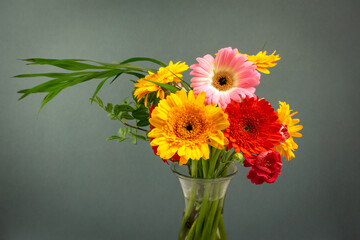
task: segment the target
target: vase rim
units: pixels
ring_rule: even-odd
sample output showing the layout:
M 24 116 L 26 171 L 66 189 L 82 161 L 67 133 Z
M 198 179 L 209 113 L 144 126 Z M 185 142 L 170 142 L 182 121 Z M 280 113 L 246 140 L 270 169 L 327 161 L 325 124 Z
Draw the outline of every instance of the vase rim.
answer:
M 181 166 L 176 162 L 173 162 L 171 165 L 171 169 L 174 174 L 179 178 L 191 181 L 209 182 L 218 182 L 230 180 L 233 178 L 238 171 L 238 167 L 233 163 L 231 163 L 229 170 L 232 168 L 232 172 L 231 172 L 227 175 L 225 177 L 213 178 L 196 178 L 189 176 L 183 174 L 178 171 L 177 170 L 176 168 Z

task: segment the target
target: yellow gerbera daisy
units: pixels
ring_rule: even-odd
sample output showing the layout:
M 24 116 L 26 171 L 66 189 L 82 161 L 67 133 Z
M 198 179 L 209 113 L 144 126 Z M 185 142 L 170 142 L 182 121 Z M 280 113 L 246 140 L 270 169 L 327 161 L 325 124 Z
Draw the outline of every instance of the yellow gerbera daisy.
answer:
M 253 55 L 243 54 L 246 55 L 248 57 L 248 61 L 250 61 L 254 63 L 257 67 L 257 70 L 263 73 L 268 74 L 271 72 L 267 69 L 276 66 L 277 64 L 276 62 L 281 59 L 279 56 L 280 55 L 273 55 L 277 52 L 275 51 L 270 55 L 265 55 L 268 53 L 265 51 L 260 51 L 257 55 Z
M 145 80 L 145 79 L 161 83 L 180 82 L 180 78 L 182 77 L 181 73 L 185 71 L 190 67 L 184 63 L 178 62 L 174 64 L 170 61 L 168 66 L 162 67 L 155 73 L 149 71 L 149 75 L 147 75 L 144 79 L 140 79 L 134 84 L 137 88 L 134 93 L 134 95 L 139 102 L 145 95 L 145 107 L 147 104 L 147 99 L 149 94 L 153 92 L 157 92 L 157 97 L 161 99 L 165 98 L 165 93 L 163 89 L 159 86 L 151 82 Z
M 153 111 L 150 120 L 150 124 L 154 127 L 148 135 L 152 139 L 151 146 L 158 146 L 157 151 L 157 155 L 164 159 L 169 159 L 177 153 L 180 157 L 179 165 L 186 164 L 189 159 L 197 160 L 209 158 L 209 145 L 222 150 L 228 142 L 222 131 L 228 127 L 227 115 L 223 112 L 221 108 L 214 105 L 205 105 L 205 93 L 201 92 L 196 98 L 192 90 L 187 95 L 186 91 L 183 89 L 174 94 L 170 94 L 167 98 L 160 101 L 158 105 Z
M 299 131 L 304 127 L 301 125 L 295 125 L 301 121 L 298 119 L 292 119 L 292 115 L 293 116 L 298 113 L 296 112 L 291 113 L 290 106 L 284 102 L 279 101 L 280 106 L 277 110 L 278 116 L 283 125 L 286 125 L 290 136 L 287 140 L 279 145 L 276 146 L 276 151 L 278 151 L 284 158 L 285 156 L 288 161 L 295 157 L 293 150 L 297 149 L 298 145 L 294 142 L 293 137 L 302 137 L 302 134 L 297 131 Z

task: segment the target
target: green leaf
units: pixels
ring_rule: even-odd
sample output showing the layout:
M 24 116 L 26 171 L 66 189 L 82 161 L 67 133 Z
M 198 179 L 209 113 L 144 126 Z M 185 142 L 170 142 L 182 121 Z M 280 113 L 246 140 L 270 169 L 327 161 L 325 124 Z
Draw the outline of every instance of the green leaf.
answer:
M 73 76 L 72 78 L 58 79 L 54 79 L 38 85 L 30 89 L 24 89 L 17 92 L 20 93 L 27 93 L 27 94 L 43 92 L 50 92 L 54 90 L 56 90 L 63 89 L 58 86 L 62 86 L 63 82 L 67 80 L 73 80 L 75 79 Z M 19 98 L 22 99 L 23 97 Z
M 120 105 L 122 104 L 126 104 L 127 106 L 127 101 L 126 100 L 130 97 L 127 97 L 123 99 Z
M 158 60 L 152 58 L 142 57 L 135 57 L 131 58 L 121 62 L 120 64 L 124 64 L 140 61 L 146 61 L 155 63 L 163 67 L 166 67 L 167 65 Z
M 138 135 L 134 133 L 130 132 L 129 131 L 129 135 L 135 138 L 138 138 L 145 141 L 148 140 L 142 135 Z
M 144 80 L 148 81 L 157 85 L 163 88 L 168 90 L 173 93 L 174 93 L 180 90 L 181 89 L 179 89 L 174 86 L 167 84 L 157 82 L 149 80 L 144 78 Z
M 149 113 L 146 108 L 140 108 L 132 112 L 132 116 L 137 119 L 141 120 L 145 118 L 148 118 L 149 117 Z
M 114 136 L 111 136 L 105 139 L 107 140 L 105 141 L 117 139 L 121 138 L 118 136 L 113 135 Z
M 145 76 L 145 75 L 140 73 L 134 72 L 124 72 L 124 74 L 132 75 L 138 77 L 140 79 L 144 78 Z
M 132 143 L 135 144 L 137 144 L 137 136 L 136 138 L 137 130 L 135 129 L 131 129 L 128 134 L 129 134 L 129 136 L 133 138 L 133 139 Z M 134 134 L 133 132 L 134 130 Z
M 124 127 L 123 130 L 125 134 L 125 135 L 129 133 L 131 130 L 129 127 Z
M 121 74 L 125 73 L 124 74 L 132 75 L 138 77 L 140 79 L 144 78 L 145 76 L 145 75 L 140 73 L 134 72 L 128 72 L 124 71 L 124 72 L 118 74 L 110 83 L 111 85 Z M 133 81 L 134 83 L 137 81 Z
M 181 83 L 184 88 L 188 91 L 192 89 L 191 88 L 190 85 L 186 82 L 187 81 L 181 80 Z
M 124 137 L 113 136 L 109 137 L 105 140 L 117 140 L 117 142 L 121 142 L 127 139 L 129 139 L 129 137 Z
M 115 105 L 114 108 L 113 115 L 118 116 L 120 112 L 119 108 L 117 107 L 120 105 Z M 114 116 L 113 118 L 115 118 Z
M 54 59 L 36 58 L 33 58 L 29 59 L 25 59 L 23 60 L 29 62 L 29 65 L 50 65 L 58 67 L 63 69 L 75 71 L 79 71 L 89 69 L 108 69 L 108 67 L 103 66 L 99 66 L 78 62 L 81 61 L 87 61 L 89 60 L 79 59 Z
M 122 73 L 119 73 L 111 80 L 110 84 L 111 84 L 124 72 L 120 72 Z
M 130 128 L 128 127 L 122 127 L 124 128 L 119 128 L 118 133 L 119 136 L 122 137 L 126 137 L 126 135 L 130 132 Z
M 147 118 L 145 119 L 140 120 L 137 124 L 138 127 L 142 127 L 147 126 L 150 124 L 149 121 L 149 119 Z
M 69 84 L 65 87 L 76 85 L 76 84 L 91 80 L 92 79 L 97 78 L 101 78 L 108 77 L 109 75 L 113 75 L 117 74 L 110 70 L 111 71 L 107 71 L 93 72 L 91 73 L 80 77 L 75 79 L 76 80 L 67 83 Z
M 19 100 L 20 100 L 32 93 L 49 92 L 47 93 L 55 92 L 59 92 L 66 88 L 77 84 L 86 81 L 90 80 L 94 78 L 102 78 L 107 76 L 117 74 L 118 70 L 115 71 L 111 70 L 110 71 L 94 72 L 86 72 L 79 73 L 73 74 L 69 73 L 69 74 L 62 75 L 63 77 L 50 80 L 36 86 L 30 89 L 24 89 L 17 92 L 19 93 L 23 93 Z
M 129 138 L 122 138 L 116 141 L 118 142 L 118 143 L 123 141 Z
M 121 128 L 119 128 L 118 133 L 119 136 L 121 137 L 125 137 L 126 136 L 126 132 Z
M 112 103 L 108 103 L 106 107 L 105 108 L 106 111 L 110 113 L 112 112 L 113 108 L 113 104 Z
M 104 108 L 104 105 L 102 100 L 97 96 L 96 95 L 96 99 L 98 103 L 101 108 Z
M 14 76 L 14 78 L 23 78 L 40 77 L 59 78 L 69 77 L 70 76 L 83 75 L 91 72 L 75 72 L 73 73 L 45 73 L 27 74 L 22 74 Z
M 128 113 L 126 112 L 123 112 L 120 117 L 120 119 L 134 120 L 133 119 L 135 118 L 133 117 Z
M 116 104 L 115 109 L 118 109 L 118 111 L 125 112 L 131 112 L 135 110 L 134 108 L 130 106 L 125 104 L 120 104 L 122 105 L 117 105 Z
M 40 113 L 41 110 L 47 102 L 48 102 L 58 94 L 61 90 L 53 92 L 52 92 L 46 95 L 42 102 L 41 106 L 39 110 Z
M 28 59 L 23 59 L 23 61 L 25 61 L 29 62 L 28 65 L 50 65 L 64 69 L 69 70 L 75 71 L 79 71 L 89 69 L 113 69 L 126 68 L 132 70 L 136 70 L 144 72 L 147 72 L 145 68 L 139 67 L 134 65 L 126 64 L 114 64 L 104 63 L 96 61 L 84 59 L 55 59 L 35 58 L 32 58 Z M 90 64 L 88 63 L 95 63 L 98 65 Z M 87 63 L 82 63 L 84 62 L 89 62 Z
M 115 76 L 113 81 L 123 73 L 141 78 L 145 76 L 143 73 L 147 73 L 149 69 L 133 65 L 128 63 L 139 61 L 148 61 L 159 64 L 163 64 L 161 62 L 150 58 L 133 58 L 126 60 L 120 64 L 110 64 L 98 62 L 90 60 L 80 59 L 57 59 L 35 58 L 28 59 L 24 59 L 31 65 L 49 65 L 76 72 L 64 73 L 47 73 L 25 74 L 14 76 L 19 78 L 42 77 L 48 77 L 53 79 L 37 85 L 31 88 L 18 91 L 21 95 L 20 100 L 33 93 L 47 93 L 43 101 L 40 109 L 64 89 L 93 79 L 103 79 L 98 85 L 90 99 L 92 102 L 96 100 L 100 107 L 104 108 L 102 101 L 96 96 L 107 80 L 111 77 Z M 110 114 L 113 109 L 112 105 L 107 105 L 106 109 Z M 134 119 L 131 115 L 128 114 L 123 117 L 129 119 Z M 82 71 L 88 69 L 93 69 L 96 71 Z M 129 108 L 125 111 L 133 111 L 133 108 Z M 122 109 L 117 109 L 119 115 Z
M 109 78 L 108 76 L 107 78 L 106 78 L 99 83 L 92 97 L 93 99 L 95 97 L 100 90 L 104 84 Z

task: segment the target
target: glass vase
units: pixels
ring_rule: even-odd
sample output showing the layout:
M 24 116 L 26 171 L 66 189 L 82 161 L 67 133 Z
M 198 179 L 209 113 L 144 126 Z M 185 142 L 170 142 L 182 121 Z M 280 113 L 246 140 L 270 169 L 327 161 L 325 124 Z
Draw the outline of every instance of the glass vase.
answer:
M 224 177 L 216 178 L 194 178 L 190 176 L 186 165 L 180 166 L 175 162 L 171 167 L 172 171 L 177 177 L 180 183 L 184 195 L 185 205 L 183 217 L 178 237 L 178 240 L 221 240 L 227 239 L 223 218 L 223 210 L 226 191 L 231 180 L 237 172 L 237 168 L 235 164 L 230 165 L 227 173 Z

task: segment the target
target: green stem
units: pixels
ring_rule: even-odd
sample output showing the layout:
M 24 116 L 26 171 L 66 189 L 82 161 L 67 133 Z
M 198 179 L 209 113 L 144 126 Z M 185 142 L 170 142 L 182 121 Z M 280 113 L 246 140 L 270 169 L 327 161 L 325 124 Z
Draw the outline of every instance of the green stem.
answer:
M 191 160 L 191 175 L 193 178 L 197 178 L 197 167 L 198 161 L 195 160 Z
M 147 132 L 150 131 L 136 126 L 133 126 L 127 123 L 128 122 L 123 122 L 120 120 L 119 120 L 123 125 L 133 128 L 137 130 L 141 130 L 142 131 Z
M 193 210 L 195 204 L 196 184 L 195 182 L 192 182 L 191 191 L 189 201 L 183 217 L 181 226 L 178 238 L 178 240 L 182 240 L 186 238 L 185 237 L 187 233 L 186 223 L 187 223 L 190 217 Z M 197 169 L 197 161 L 195 160 L 191 160 L 191 175 L 192 177 L 196 177 Z
M 215 148 L 213 148 L 214 152 L 209 160 L 210 161 L 209 163 L 208 176 L 206 177 L 211 178 L 213 178 L 215 174 L 215 169 L 216 163 L 220 154 L 223 151 Z
M 207 213 L 207 205 L 208 203 L 211 185 L 207 184 L 205 187 L 204 193 L 204 197 L 202 202 L 201 204 L 201 208 L 198 217 L 197 216 L 198 222 L 196 228 L 195 239 L 200 239 L 200 238 L 202 235 L 202 229 L 205 216 Z
M 211 202 L 210 207 L 208 211 L 208 216 L 207 216 L 205 224 L 204 223 L 203 238 L 204 240 L 208 240 L 210 238 L 211 234 L 213 228 L 217 228 L 217 225 L 213 225 L 216 212 L 218 208 L 219 199 L 216 200 Z M 214 194 L 213 195 L 216 199 L 219 192 L 219 186 L 217 185 L 214 190 Z
M 194 238 L 195 231 L 196 227 L 196 224 L 198 219 L 196 219 L 192 225 L 187 236 L 186 240 L 193 240 Z
M 219 224 L 219 228 L 220 234 L 222 240 L 226 240 L 228 239 L 225 231 L 225 228 L 223 220 L 223 216 L 220 216 Z
M 209 168 L 208 164 L 208 160 L 206 160 L 202 159 L 201 162 L 202 160 L 203 174 L 204 178 L 206 178 L 208 173 L 208 166 Z
M 216 177 L 222 177 L 226 176 L 229 168 L 231 164 L 229 161 L 228 163 L 224 164 L 223 165 L 221 169 L 219 169 L 218 174 L 217 172 Z
M 231 150 L 226 150 L 226 154 L 223 160 L 225 160 L 222 162 L 227 162 L 229 158 L 229 154 L 231 153 Z
M 214 223 L 210 237 L 211 240 L 216 239 L 217 229 L 218 231 L 219 226 L 220 218 L 222 218 L 222 212 L 224 200 L 224 198 L 222 198 L 219 203 L 216 213 L 216 215 Z
M 203 175 L 203 170 L 202 161 L 200 160 L 196 160 L 198 163 L 198 178 L 204 178 Z
M 220 235 L 220 239 L 227 240 L 227 236 L 225 230 L 224 221 L 223 223 L 223 218 L 222 214 L 224 201 L 225 197 L 220 200 L 217 211 L 216 216 L 210 237 L 211 240 L 214 239 L 216 239 L 217 229 L 219 229 Z M 219 177 L 224 177 L 228 174 L 228 170 L 231 164 L 232 163 L 228 162 L 225 167 L 220 174 Z
M 185 84 L 183 85 L 185 85 L 190 88 L 192 88 L 190 86 L 185 80 L 181 79 L 181 82 Z
M 227 238 L 223 221 L 222 211 L 224 202 L 224 198 L 219 198 L 218 196 L 221 190 L 219 184 L 205 184 L 201 198 L 201 199 L 196 200 L 197 189 L 196 184 L 198 183 L 192 182 L 190 196 L 184 214 L 181 227 L 178 238 L 178 240 L 212 240 L 223 239 L 227 240 Z M 190 175 L 195 178 L 205 178 L 222 177 L 226 176 L 231 163 L 229 162 L 220 165 L 219 169 L 215 169 L 217 163 L 220 155 L 222 154 L 225 159 L 229 158 L 229 151 L 212 148 L 209 160 L 192 160 L 188 166 L 190 167 Z
M 146 73 L 148 73 L 149 70 L 152 70 L 150 69 L 145 68 L 130 64 L 120 64 L 118 65 L 114 65 L 115 67 L 120 68 L 126 68 L 132 70 L 138 71 Z
M 191 88 L 189 84 L 185 81 L 181 79 L 181 82 L 187 91 L 191 90 Z
M 261 50 L 262 52 L 267 44 L 267 41 L 266 41 L 263 46 Z
M 216 178 L 219 177 L 225 172 L 227 173 L 228 169 L 231 164 L 231 162 L 229 162 L 229 159 L 231 159 L 235 152 L 231 152 L 230 150 L 226 150 L 226 152 L 225 156 L 222 160 L 222 163 L 219 168 L 216 172 Z M 231 153 L 231 155 L 229 154 Z

